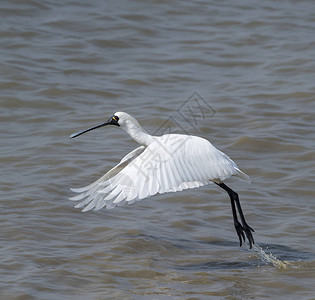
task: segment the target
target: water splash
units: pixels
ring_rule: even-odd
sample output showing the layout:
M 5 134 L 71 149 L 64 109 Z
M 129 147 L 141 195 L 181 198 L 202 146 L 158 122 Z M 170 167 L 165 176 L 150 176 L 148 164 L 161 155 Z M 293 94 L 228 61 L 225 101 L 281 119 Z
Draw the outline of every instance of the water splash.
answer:
M 262 261 L 266 262 L 271 264 L 278 269 L 288 269 L 294 267 L 294 266 L 291 262 L 287 261 L 283 261 L 274 256 L 271 252 L 268 254 L 259 246 L 256 244 L 254 244 L 252 249 L 257 253 Z

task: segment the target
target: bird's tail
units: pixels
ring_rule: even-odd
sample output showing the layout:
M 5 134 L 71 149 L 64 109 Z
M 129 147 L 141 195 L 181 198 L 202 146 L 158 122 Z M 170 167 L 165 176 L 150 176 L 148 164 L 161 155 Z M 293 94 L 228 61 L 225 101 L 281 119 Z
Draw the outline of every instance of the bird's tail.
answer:
M 237 172 L 238 173 L 234 175 L 239 178 L 248 183 L 251 183 L 251 180 L 249 176 L 239 169 L 237 168 L 235 168 Z

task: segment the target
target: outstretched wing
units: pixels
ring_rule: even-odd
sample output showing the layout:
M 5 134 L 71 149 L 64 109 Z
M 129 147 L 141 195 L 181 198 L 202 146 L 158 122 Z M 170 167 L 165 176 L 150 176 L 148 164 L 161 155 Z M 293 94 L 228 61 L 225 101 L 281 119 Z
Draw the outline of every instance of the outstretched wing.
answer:
M 98 180 L 87 187 L 71 190 L 81 194 L 69 199 L 75 201 L 81 201 L 75 206 L 86 211 L 93 209 L 98 210 L 104 207 L 111 208 L 140 200 L 159 193 L 174 192 L 185 189 L 198 187 L 211 183 L 211 180 L 223 180 L 233 175 L 238 176 L 245 180 L 249 177 L 239 170 L 235 163 L 227 156 L 211 145 L 211 143 L 204 139 L 196 137 L 183 135 L 165 135 L 161 137 L 154 137 L 154 141 L 146 148 L 142 146 L 136 149 L 130 153 L 115 167 Z

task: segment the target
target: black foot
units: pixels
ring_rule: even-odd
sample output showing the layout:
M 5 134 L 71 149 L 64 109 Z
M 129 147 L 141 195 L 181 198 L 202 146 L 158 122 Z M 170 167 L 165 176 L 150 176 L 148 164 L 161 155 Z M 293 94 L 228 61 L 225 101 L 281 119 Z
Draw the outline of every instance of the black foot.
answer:
M 240 243 L 240 247 L 242 246 L 243 240 L 245 243 L 245 233 L 247 238 L 251 249 L 253 244 L 254 244 L 254 239 L 252 235 L 252 231 L 253 233 L 254 231 L 249 225 L 245 223 L 245 226 L 243 226 L 238 222 L 234 223 L 237 234 L 239 238 Z

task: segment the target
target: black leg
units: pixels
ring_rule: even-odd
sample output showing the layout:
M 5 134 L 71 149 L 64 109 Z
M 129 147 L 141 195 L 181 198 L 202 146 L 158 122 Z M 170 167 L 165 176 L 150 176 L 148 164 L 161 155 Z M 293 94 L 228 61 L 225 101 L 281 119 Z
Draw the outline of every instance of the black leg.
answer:
M 233 216 L 234 224 L 240 242 L 240 246 L 242 246 L 242 238 L 245 242 L 245 233 L 248 240 L 250 247 L 251 248 L 252 248 L 252 244 L 254 244 L 254 239 L 251 232 L 255 232 L 254 231 L 247 223 L 244 216 L 239 199 L 238 194 L 222 182 L 218 183 L 214 182 L 228 193 L 230 197 Z M 241 220 L 242 226 L 239 222 L 237 217 L 236 206 Z

